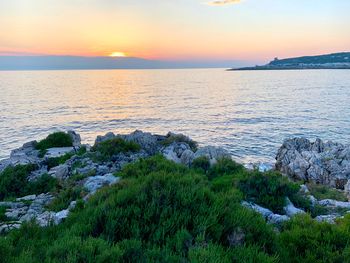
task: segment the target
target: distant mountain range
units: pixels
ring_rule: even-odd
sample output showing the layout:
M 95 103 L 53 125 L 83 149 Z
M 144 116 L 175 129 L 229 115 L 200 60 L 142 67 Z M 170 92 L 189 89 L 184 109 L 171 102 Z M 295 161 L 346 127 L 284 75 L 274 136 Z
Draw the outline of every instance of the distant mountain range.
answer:
M 126 57 L 93 57 L 71 56 L 0 56 L 0 70 L 76 70 L 99 69 L 144 69 L 189 68 L 227 68 L 234 64 L 237 66 L 244 66 L 248 64 L 246 62 L 230 60 L 224 61 L 167 61 L 149 60 L 140 58 Z
M 234 68 L 230 70 L 279 70 L 302 69 L 350 69 L 350 52 L 343 52 L 341 53 L 336 53 L 324 55 L 312 56 L 306 56 L 293 58 L 281 59 L 276 58 L 268 64 L 260 66 L 239 68 Z

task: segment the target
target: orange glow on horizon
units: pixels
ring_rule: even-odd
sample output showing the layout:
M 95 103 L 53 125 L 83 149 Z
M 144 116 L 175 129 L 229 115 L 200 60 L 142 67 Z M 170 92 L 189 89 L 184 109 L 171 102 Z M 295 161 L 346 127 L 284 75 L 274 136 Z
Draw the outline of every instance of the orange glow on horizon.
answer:
M 126 54 L 123 52 L 113 52 L 108 56 L 113 57 L 126 57 Z

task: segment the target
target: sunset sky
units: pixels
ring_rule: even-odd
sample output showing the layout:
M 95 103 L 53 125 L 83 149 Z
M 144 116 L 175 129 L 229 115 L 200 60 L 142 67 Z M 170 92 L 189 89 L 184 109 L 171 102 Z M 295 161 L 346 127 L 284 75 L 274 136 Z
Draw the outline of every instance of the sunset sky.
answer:
M 115 54 L 152 59 L 169 60 L 233 59 L 255 61 L 259 62 L 269 60 L 275 56 L 284 57 L 345 51 L 350 51 L 350 1 L 344 0 L 227 0 L 219 1 L 199 0 L 0 0 L 0 55 L 26 55 L 31 54 L 60 55 L 106 56 Z

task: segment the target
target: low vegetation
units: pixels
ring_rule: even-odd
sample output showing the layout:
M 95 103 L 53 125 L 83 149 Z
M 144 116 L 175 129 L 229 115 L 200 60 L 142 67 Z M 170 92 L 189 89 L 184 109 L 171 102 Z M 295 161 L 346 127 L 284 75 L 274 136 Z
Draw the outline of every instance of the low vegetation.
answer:
M 85 203 L 81 202 L 66 220 L 61 225 L 42 228 L 33 223 L 24 224 L 19 230 L 12 231 L 4 237 L 0 237 L 0 253 L 2 262 L 177 262 L 263 262 L 287 263 L 302 262 L 348 262 L 350 254 L 350 214 L 334 225 L 316 222 L 308 215 L 298 216 L 283 225 L 277 230 L 259 215 L 240 204 L 243 199 L 248 199 L 279 212 L 284 203 L 282 196 L 296 196 L 297 190 L 295 185 L 276 173 L 261 173 L 257 171 L 250 172 L 230 160 L 222 160 L 210 168 L 205 165 L 203 160 L 193 167 L 189 168 L 173 163 L 158 155 L 126 166 L 117 174 L 123 178 L 119 184 L 101 189 Z M 70 194 L 62 194 L 62 198 L 68 203 Z M 112 152 L 106 150 L 107 156 Z
M 112 158 L 115 155 L 122 152 L 137 152 L 141 150 L 141 149 L 140 145 L 134 142 L 127 141 L 119 137 L 117 137 L 112 139 L 101 142 L 95 145 L 91 148 L 91 151 L 95 154 L 95 158 L 100 161 L 108 160 Z
M 255 171 L 252 174 L 241 179 L 238 184 L 238 188 L 244 193 L 246 200 L 252 201 L 262 206 L 270 209 L 276 213 L 283 214 L 283 208 L 286 204 L 286 197 L 291 197 L 296 194 L 299 190 L 299 185 L 291 183 L 287 178 L 280 175 L 274 172 L 270 172 L 263 174 L 259 172 Z
M 52 191 L 56 187 L 57 183 L 57 179 L 45 174 L 40 177 L 35 181 L 29 182 L 27 178 L 30 173 L 35 169 L 35 165 L 18 165 L 14 167 L 10 166 L 0 173 L 0 201 L 6 199 L 33 194 L 37 194 L 44 193 Z
M 311 184 L 307 184 L 307 186 L 313 196 L 319 200 L 326 199 L 332 199 L 340 201 L 348 201 L 345 195 L 342 191 L 323 185 L 318 184 L 314 184 L 310 183 Z
M 54 132 L 46 137 L 46 138 L 38 142 L 35 147 L 38 150 L 40 150 L 40 154 L 42 157 L 45 153 L 47 149 L 55 147 L 69 147 L 73 146 L 73 142 L 71 136 L 68 134 L 64 132 Z
M 61 164 L 63 164 L 68 160 L 74 155 L 73 151 L 72 153 L 67 153 L 59 157 L 54 157 L 48 158 L 45 162 L 48 167 L 48 169 L 50 169 L 57 166 Z

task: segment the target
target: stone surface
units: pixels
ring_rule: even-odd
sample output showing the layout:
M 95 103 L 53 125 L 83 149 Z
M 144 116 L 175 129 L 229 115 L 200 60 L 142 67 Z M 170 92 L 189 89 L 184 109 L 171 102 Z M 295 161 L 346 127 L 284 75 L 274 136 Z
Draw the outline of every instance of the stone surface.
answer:
M 347 182 L 344 186 L 344 192 L 346 195 L 349 201 L 350 201 L 350 180 L 347 180 Z
M 137 130 L 127 135 L 118 135 L 127 141 L 131 141 L 136 143 L 140 145 L 143 150 L 147 152 L 147 154 L 152 155 L 156 154 L 160 149 L 161 147 L 160 141 L 164 140 L 165 136 L 156 135 L 152 135 L 152 134 L 147 132 L 143 132 L 139 130 Z
M 335 224 L 337 218 L 338 219 L 342 218 L 344 217 L 338 214 L 331 214 L 329 215 L 320 215 L 316 217 L 315 218 L 316 221 L 321 222 L 326 222 L 331 224 Z
M 36 141 L 32 141 L 26 143 L 21 147 L 12 151 L 9 158 L 0 161 L 0 172 L 1 172 L 9 166 L 23 165 L 32 164 L 36 164 L 40 162 L 40 158 L 38 156 L 38 151 L 35 149 Z
M 106 134 L 102 136 L 102 135 L 97 136 L 97 137 L 95 141 L 95 145 L 102 142 L 109 140 L 110 140 L 116 137 L 114 133 L 113 132 L 110 132 L 106 133 Z
M 323 184 L 340 189 L 344 189 L 346 184 L 350 178 L 350 160 L 349 158 L 350 146 L 345 146 L 338 143 L 328 142 L 324 142 L 318 138 L 314 143 L 304 138 L 294 138 L 285 140 L 278 152 L 276 158 L 276 169 L 289 176 L 290 178 L 300 180 Z
M 74 131 L 71 130 L 67 132 L 68 136 L 69 134 L 72 139 L 73 145 L 73 147 L 78 148 L 81 146 L 81 138 L 79 134 Z
M 0 223 L 0 234 L 3 234 L 8 232 L 14 229 L 19 229 L 21 225 L 19 222 L 12 222 L 10 223 Z
M 51 175 L 51 176 L 61 180 L 68 178 L 70 174 L 70 167 L 66 164 L 61 164 L 61 165 L 54 167 L 49 171 L 49 175 Z
M 16 199 L 17 203 L 19 201 L 32 201 L 36 199 L 36 195 L 34 194 L 32 195 L 28 195 L 23 197 L 17 198 Z
M 206 146 L 204 147 L 200 147 L 194 154 L 194 159 L 205 156 L 209 158 L 210 164 L 215 164 L 219 158 L 231 158 L 231 155 L 224 149 L 220 147 L 210 146 Z
M 260 214 L 266 219 L 268 223 L 275 224 L 279 224 L 290 219 L 288 216 L 284 215 L 275 214 L 271 211 L 269 209 L 265 208 L 253 203 L 244 201 L 242 203 L 243 206 L 253 210 Z
M 84 184 L 84 186 L 90 193 L 94 193 L 99 189 L 105 186 L 114 184 L 119 182 L 120 178 L 118 177 L 116 177 L 112 174 L 107 174 L 103 176 L 96 176 L 88 177 L 86 180 Z
M 47 151 L 44 157 L 47 158 L 53 158 L 60 157 L 68 153 L 74 152 L 75 151 L 74 147 L 53 147 L 55 148 L 51 148 L 47 149 Z
M 187 151 L 191 151 L 190 148 L 190 147 L 187 143 L 179 142 L 174 142 L 168 146 L 164 147 L 161 151 L 161 152 L 165 158 L 176 163 L 182 163 L 181 160 L 181 158 L 184 152 Z M 187 152 L 186 155 L 188 154 Z M 185 161 L 185 156 L 184 159 Z
M 335 208 L 339 208 L 350 209 L 350 202 L 345 202 L 329 199 L 326 199 L 318 201 L 318 204 L 322 206 L 332 207 Z
M 289 198 L 286 198 L 286 206 L 283 208 L 286 215 L 290 217 L 294 216 L 298 214 L 303 214 L 306 212 L 301 209 L 297 208 L 296 208 L 290 200 Z

